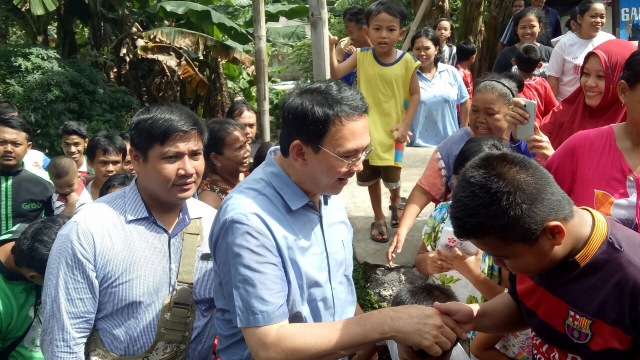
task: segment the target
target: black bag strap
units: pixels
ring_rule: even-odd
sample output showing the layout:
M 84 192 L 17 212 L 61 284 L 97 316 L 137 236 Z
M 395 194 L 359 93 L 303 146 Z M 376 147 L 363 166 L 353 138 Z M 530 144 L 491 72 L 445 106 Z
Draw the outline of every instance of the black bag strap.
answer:
M 17 338 L 6 347 L 0 352 L 0 360 L 9 359 L 10 354 L 13 352 L 24 339 L 29 332 L 35 320 L 38 315 L 38 308 L 40 307 L 41 297 L 41 292 L 42 290 L 40 285 L 36 285 L 36 294 L 34 308 L 34 316 L 30 324 L 25 330 L 22 335 Z

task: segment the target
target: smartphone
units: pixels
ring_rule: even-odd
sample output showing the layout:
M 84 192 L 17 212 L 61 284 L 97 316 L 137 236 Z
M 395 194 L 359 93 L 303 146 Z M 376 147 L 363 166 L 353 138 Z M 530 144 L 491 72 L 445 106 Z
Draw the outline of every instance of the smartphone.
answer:
M 452 252 L 454 247 L 458 247 L 461 252 L 468 255 L 474 255 L 477 253 L 478 249 L 474 244 L 468 241 L 462 241 L 456 238 L 451 227 L 443 226 L 441 230 L 441 233 L 437 248 L 450 253 Z
M 516 128 L 516 136 L 519 140 L 523 140 L 530 136 L 534 136 L 534 126 L 536 115 L 536 107 L 537 103 L 534 101 L 526 99 L 522 99 L 525 104 L 525 109 L 529 116 L 527 125 L 522 125 L 518 124 Z

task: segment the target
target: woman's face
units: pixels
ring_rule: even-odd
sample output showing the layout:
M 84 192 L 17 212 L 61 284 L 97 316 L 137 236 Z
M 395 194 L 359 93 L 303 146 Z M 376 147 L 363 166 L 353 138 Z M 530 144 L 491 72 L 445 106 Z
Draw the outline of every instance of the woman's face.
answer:
M 424 37 L 421 37 L 414 42 L 412 54 L 420 61 L 421 67 L 428 66 L 433 66 L 435 59 L 435 57 L 439 47 L 432 43 L 432 41 Z
M 249 111 L 245 111 L 245 112 L 235 119 L 235 121 L 244 127 L 244 133 L 249 142 L 252 143 L 255 139 L 257 131 L 257 118 L 255 113 Z
M 578 22 L 580 25 L 580 34 L 584 37 L 590 38 L 595 36 L 604 26 L 606 22 L 606 9 L 604 4 L 597 3 L 592 5 L 586 13 L 582 16 L 578 15 Z
M 580 85 L 584 94 L 586 104 L 591 107 L 596 107 L 601 102 L 605 92 L 606 87 L 606 83 L 604 71 L 602 64 L 598 56 L 594 55 L 590 55 L 585 61 L 580 79 Z
M 507 141 L 509 140 L 510 129 L 506 120 L 506 115 L 508 111 L 508 106 L 502 102 L 499 98 L 489 91 L 474 93 L 471 109 L 469 125 L 475 136 L 490 136 L 500 140 Z
M 222 155 L 213 153 L 211 155 L 214 163 L 219 171 L 225 173 L 244 172 L 248 171 L 249 167 L 250 146 L 246 137 L 239 129 L 231 133 L 226 137 L 224 150 Z
M 444 44 L 451 35 L 451 24 L 447 21 L 442 21 L 437 25 L 436 29 L 436 33 L 440 40 L 441 44 Z
M 534 15 L 529 15 L 524 17 L 519 21 L 518 26 L 516 30 L 521 44 L 526 43 L 535 43 L 541 28 L 538 20 Z

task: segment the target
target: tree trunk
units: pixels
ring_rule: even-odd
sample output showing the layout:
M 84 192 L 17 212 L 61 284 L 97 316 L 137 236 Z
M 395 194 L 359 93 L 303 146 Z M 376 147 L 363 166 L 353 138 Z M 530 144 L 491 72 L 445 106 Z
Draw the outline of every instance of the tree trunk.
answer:
M 61 2 L 59 7 L 56 9 L 57 15 L 57 41 L 56 46 L 58 49 L 62 58 L 67 59 L 76 57 L 78 50 L 75 31 L 73 27 L 74 21 L 73 17 L 69 14 L 70 6 L 69 1 L 66 0 Z
M 487 6 L 490 16 L 486 26 L 482 43 L 482 51 L 479 51 L 476 61 L 476 73 L 482 74 L 483 73 L 491 70 L 494 62 L 497 56 L 497 45 L 502 34 L 499 34 L 501 26 L 504 22 L 509 20 L 511 12 L 511 2 L 500 0 L 488 0 Z
M 220 58 L 211 58 L 212 63 L 209 70 L 207 80 L 210 84 L 204 97 L 205 101 L 203 105 L 203 112 L 202 117 L 206 119 L 213 118 L 221 118 L 225 116 L 227 110 L 231 103 L 227 84 L 227 80 L 224 74 Z
M 432 27 L 436 19 L 443 17 L 450 17 L 450 11 L 449 4 L 448 0 L 433 0 L 433 4 L 426 11 L 418 28 L 427 27 Z M 423 0 L 412 0 L 413 7 L 414 9 L 414 13 L 417 13 Z
M 482 53 L 484 51 L 483 42 L 485 35 L 485 28 L 483 22 L 483 17 L 485 6 L 485 0 L 464 0 L 461 5 L 460 14 L 460 25 L 458 29 L 459 36 L 457 37 L 457 41 L 466 40 L 472 41 L 477 46 L 477 52 L 476 61 L 472 69 L 475 78 L 477 76 L 479 63 L 481 63 Z

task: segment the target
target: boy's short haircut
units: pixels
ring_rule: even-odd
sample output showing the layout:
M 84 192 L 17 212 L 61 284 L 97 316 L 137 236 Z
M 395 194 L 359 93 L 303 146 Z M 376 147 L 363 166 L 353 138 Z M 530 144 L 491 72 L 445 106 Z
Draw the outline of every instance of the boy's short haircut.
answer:
M 0 115 L 17 115 L 18 113 L 18 108 L 13 104 L 9 102 L 0 102 Z
M 129 127 L 130 146 L 141 154 L 142 160 L 146 161 L 149 150 L 156 145 L 162 146 L 170 140 L 178 136 L 191 135 L 197 136 L 202 141 L 203 147 L 207 140 L 207 130 L 204 121 L 196 114 L 188 108 L 180 104 L 174 103 L 158 103 L 143 108 L 135 114 Z M 126 152 L 122 154 L 126 157 Z
M 532 74 L 537 68 L 542 60 L 542 56 L 540 50 L 537 45 L 531 44 L 525 44 L 517 49 L 514 57 L 516 65 L 519 71 L 526 74 Z
M 71 136 L 76 135 L 84 139 L 88 139 L 88 134 L 86 125 L 80 122 L 74 121 L 67 121 L 62 124 L 58 130 L 58 132 L 61 138 L 64 136 Z
M 456 156 L 456 157 L 453 163 L 452 172 L 454 176 L 458 176 L 464 167 L 472 160 L 483 153 L 491 151 L 497 152 L 502 151 L 512 151 L 504 142 L 488 136 L 474 136 L 467 140 Z
M 532 245 L 536 244 L 548 221 L 568 221 L 574 217 L 572 200 L 557 184 L 551 174 L 532 159 L 514 152 L 487 152 L 470 161 L 458 176 L 449 211 L 455 236 L 463 240 L 486 239 L 494 239 L 506 244 L 521 243 Z
M 477 49 L 476 45 L 472 42 L 467 40 L 463 40 L 456 45 L 457 63 L 467 61 L 477 53 Z
M 368 106 L 363 96 L 358 90 L 351 87 L 339 80 L 326 80 L 312 83 L 296 89 L 289 94 L 282 106 L 281 113 L 280 152 L 284 158 L 288 158 L 291 144 L 297 140 L 310 147 L 315 152 L 319 152 L 323 141 L 330 129 L 339 124 L 367 115 L 368 111 Z
M 20 116 L 12 115 L 0 115 L 0 126 L 5 127 L 21 132 L 25 133 L 27 140 L 30 140 L 30 137 L 32 129 L 29 123 L 25 119 Z
M 361 6 L 351 6 L 346 8 L 343 12 L 342 17 L 344 23 L 350 22 L 355 24 L 360 27 L 364 27 L 367 23 L 367 19 L 365 15 L 365 8 Z
M 61 179 L 69 175 L 69 173 L 76 172 L 78 171 L 77 166 L 75 162 L 72 158 L 65 156 L 56 156 L 50 160 L 49 164 L 46 170 L 52 180 L 56 180 Z
M 117 133 L 102 131 L 97 134 L 89 140 L 85 153 L 90 161 L 95 161 L 99 149 L 104 155 L 111 155 L 120 154 L 124 162 L 127 154 L 126 145 Z
M 110 193 L 113 189 L 128 186 L 135 179 L 135 175 L 134 175 L 129 172 L 121 172 L 113 175 L 106 179 L 99 192 L 99 197 L 102 197 Z
M 399 20 L 400 27 L 403 28 L 406 24 L 408 20 L 408 14 L 406 10 L 402 4 L 398 2 L 390 0 L 380 0 L 373 3 L 365 9 L 366 24 L 369 25 L 372 18 L 381 14 L 384 13 L 390 16 Z
M 431 283 L 424 281 L 417 284 L 404 286 L 397 290 L 391 302 L 391 306 L 413 305 L 432 306 L 435 302 L 444 303 L 454 301 L 459 301 L 453 291 L 449 288 L 443 285 Z
M 16 241 L 11 251 L 14 258 L 15 265 L 20 268 L 33 270 L 44 276 L 50 251 L 59 230 L 72 217 L 68 215 L 57 215 L 51 217 L 41 218 L 31 223 L 20 235 Z

